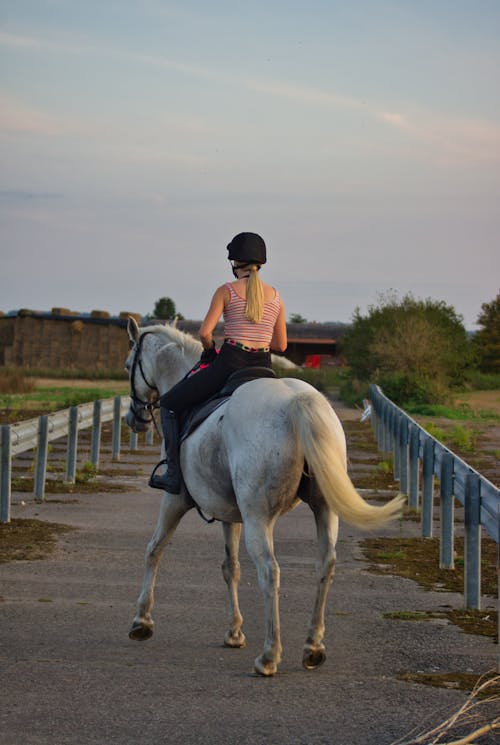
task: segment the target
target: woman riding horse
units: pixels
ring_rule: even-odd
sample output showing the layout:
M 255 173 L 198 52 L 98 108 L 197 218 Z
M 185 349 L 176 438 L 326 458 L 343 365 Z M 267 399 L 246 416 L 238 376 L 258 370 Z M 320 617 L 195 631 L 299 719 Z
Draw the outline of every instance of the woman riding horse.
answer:
M 199 331 L 203 351 L 200 362 L 210 364 L 178 383 L 160 398 L 160 413 L 166 453 L 165 460 L 155 467 L 148 485 L 176 494 L 180 493 L 181 481 L 179 458 L 179 433 L 178 416 L 181 412 L 201 403 L 219 391 L 232 373 L 242 368 L 255 366 L 271 368 L 271 349 L 282 353 L 288 347 L 284 306 L 278 291 L 261 280 L 258 272 L 267 259 L 265 241 L 257 233 L 243 232 L 235 236 L 227 247 L 235 281 L 226 283 L 217 289 Z M 219 353 L 216 352 L 213 332 L 222 315 L 224 319 L 224 342 Z M 166 463 L 166 472 L 156 476 L 156 468 Z

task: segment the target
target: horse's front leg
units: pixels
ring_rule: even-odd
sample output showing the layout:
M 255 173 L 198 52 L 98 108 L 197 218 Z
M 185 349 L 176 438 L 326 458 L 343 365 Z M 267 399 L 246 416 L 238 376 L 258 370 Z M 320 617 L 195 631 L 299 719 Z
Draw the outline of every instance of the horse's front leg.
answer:
M 257 673 L 266 676 L 270 676 L 276 673 L 281 657 L 282 649 L 280 631 L 279 599 L 280 570 L 274 554 L 273 537 L 274 520 L 266 525 L 259 521 L 245 520 L 245 541 L 248 552 L 256 565 L 259 585 L 264 597 L 266 633 L 263 652 L 255 661 L 255 669 Z
M 325 611 L 328 593 L 335 571 L 336 555 L 335 548 L 338 532 L 338 517 L 321 498 L 311 504 L 311 508 L 314 513 L 317 528 L 318 548 L 318 557 L 316 565 L 317 579 L 318 584 L 313 612 L 307 638 L 303 652 L 303 666 L 307 669 L 313 669 L 318 667 L 326 660 L 326 652 L 324 643 L 325 621 Z
M 222 564 L 222 573 L 228 588 L 229 602 L 229 628 L 224 637 L 224 645 L 236 648 L 243 648 L 247 642 L 241 629 L 243 618 L 240 611 L 238 599 L 238 586 L 241 574 L 238 556 L 242 525 L 239 523 L 223 523 L 223 529 L 225 544 L 225 549 L 224 560 Z
M 189 510 L 192 505 L 182 494 L 178 495 L 164 494 L 162 500 L 156 529 L 147 547 L 145 557 L 145 570 L 142 590 L 138 599 L 136 613 L 128 636 L 134 640 L 146 640 L 152 636 L 154 623 L 151 614 L 154 603 L 154 589 L 160 560 L 165 546 L 173 534 L 184 514 Z

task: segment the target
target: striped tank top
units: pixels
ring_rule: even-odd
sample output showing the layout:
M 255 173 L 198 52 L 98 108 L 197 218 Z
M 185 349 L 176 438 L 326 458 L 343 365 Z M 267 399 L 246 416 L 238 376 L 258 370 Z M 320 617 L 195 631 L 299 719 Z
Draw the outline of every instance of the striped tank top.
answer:
M 245 314 L 246 300 L 239 296 L 234 289 L 231 283 L 225 283 L 230 293 L 230 300 L 223 313 L 224 323 L 224 333 L 225 337 L 236 341 L 247 340 L 259 347 L 269 346 L 272 338 L 274 326 L 280 310 L 281 305 L 279 293 L 275 290 L 275 296 L 272 300 L 265 302 L 262 320 L 259 324 L 253 323 L 246 319 Z

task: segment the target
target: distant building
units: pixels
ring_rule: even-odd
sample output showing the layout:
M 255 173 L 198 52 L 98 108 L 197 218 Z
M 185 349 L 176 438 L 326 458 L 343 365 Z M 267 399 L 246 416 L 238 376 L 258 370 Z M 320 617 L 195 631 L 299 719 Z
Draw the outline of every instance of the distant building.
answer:
M 24 309 L 7 315 L 0 314 L 0 366 L 51 370 L 60 369 L 74 370 L 80 372 L 113 371 L 122 370 L 128 351 L 128 338 L 126 333 L 127 317 L 132 314 L 143 326 L 160 322 L 150 318 L 142 319 L 139 314 L 124 312 L 115 318 L 105 311 L 93 311 L 89 314 L 83 314 L 63 308 L 54 308 L 49 312 Z M 339 323 L 287 324 L 288 338 L 288 348 L 283 355 L 298 365 L 308 364 L 315 366 L 329 364 L 339 364 L 338 343 L 349 326 Z M 201 321 L 190 321 L 184 320 L 177 323 L 178 328 L 197 337 Z M 217 326 L 214 335 L 218 344 L 223 342 L 223 323 Z

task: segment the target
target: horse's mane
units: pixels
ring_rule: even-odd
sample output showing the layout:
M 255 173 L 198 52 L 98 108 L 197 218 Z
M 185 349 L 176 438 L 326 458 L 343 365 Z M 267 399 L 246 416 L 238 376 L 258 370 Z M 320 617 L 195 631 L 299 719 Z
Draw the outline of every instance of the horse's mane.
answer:
M 192 335 L 168 324 L 159 324 L 140 328 L 140 334 L 151 333 L 163 338 L 164 343 L 174 343 L 181 347 L 186 352 L 200 353 L 201 342 L 197 341 Z

